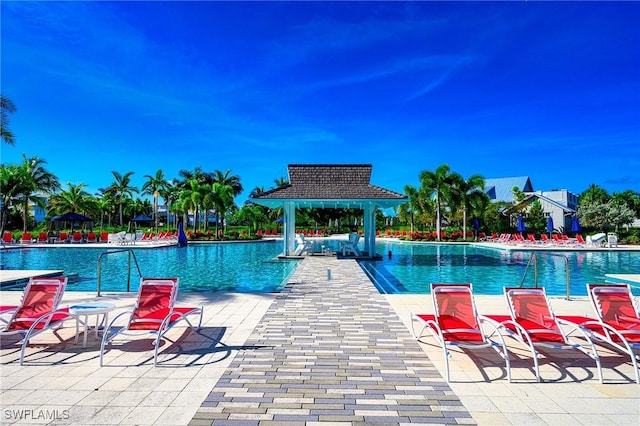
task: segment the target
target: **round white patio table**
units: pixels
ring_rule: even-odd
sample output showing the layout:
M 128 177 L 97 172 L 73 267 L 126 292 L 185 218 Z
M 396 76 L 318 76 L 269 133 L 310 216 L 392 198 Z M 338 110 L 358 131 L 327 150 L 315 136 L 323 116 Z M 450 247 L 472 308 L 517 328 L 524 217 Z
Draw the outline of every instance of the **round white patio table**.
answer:
M 93 303 L 78 304 L 69 307 L 69 313 L 76 318 L 76 332 L 75 341 L 77 344 L 79 332 L 79 324 L 82 323 L 84 327 L 83 347 L 86 347 L 88 330 L 89 315 L 96 315 L 95 336 L 98 337 L 98 332 L 100 324 L 107 325 L 109 312 L 115 310 L 116 306 L 114 303 L 104 302 L 95 302 Z M 84 321 L 80 320 L 81 316 L 84 316 Z M 100 322 L 100 315 L 104 316 Z

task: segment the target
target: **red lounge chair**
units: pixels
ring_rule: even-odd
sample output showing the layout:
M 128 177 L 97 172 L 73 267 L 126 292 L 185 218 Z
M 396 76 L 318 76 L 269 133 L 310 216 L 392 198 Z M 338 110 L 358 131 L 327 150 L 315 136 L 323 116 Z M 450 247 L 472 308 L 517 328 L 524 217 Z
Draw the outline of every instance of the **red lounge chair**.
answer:
M 478 315 L 473 297 L 471 284 L 431 284 L 431 293 L 434 305 L 435 315 L 411 313 L 411 332 L 414 338 L 419 340 L 425 328 L 429 330 L 443 350 L 446 370 L 446 381 L 450 382 L 449 355 L 448 347 L 452 346 L 464 349 L 476 349 L 493 348 L 505 361 L 507 379 L 511 383 L 509 356 L 503 336 L 498 332 L 499 324 L 484 316 Z M 416 334 L 414 327 L 416 321 L 422 324 L 422 329 Z M 486 334 L 482 327 L 486 323 L 492 330 L 491 334 Z
M 567 235 L 563 234 L 560 236 L 560 240 L 562 244 L 570 246 L 574 246 L 579 245 L 577 239 L 573 240 L 568 237 Z
M 105 348 L 115 337 L 139 334 L 151 334 L 156 336 L 153 341 L 154 349 L 154 366 L 157 366 L 157 359 L 161 341 L 169 330 L 182 320 L 186 320 L 189 327 L 194 328 L 187 316 L 198 314 L 199 318 L 197 330 L 201 328 L 203 307 L 174 307 L 178 290 L 178 278 L 141 278 L 136 304 L 133 310 L 120 313 L 110 323 L 104 333 L 100 350 L 100 366 L 103 366 L 103 359 Z M 114 325 L 120 318 L 128 315 L 127 325 L 114 330 Z
M 640 315 L 629 285 L 623 284 L 587 284 L 587 289 L 592 305 L 597 316 L 597 323 L 590 322 L 582 325 L 591 331 L 595 341 L 608 344 L 617 351 L 630 356 L 635 371 L 636 381 L 640 385 L 640 373 L 638 367 L 638 360 L 640 360 Z
M 511 319 L 501 322 L 502 326 L 509 332 L 511 337 L 528 347 L 532 355 L 537 381 L 541 382 L 538 359 L 541 355 L 537 348 L 580 350 L 595 361 L 598 372 L 600 384 L 603 380 L 601 366 L 595 345 L 587 332 L 576 324 L 556 317 L 550 307 L 544 288 L 504 288 Z M 581 337 L 581 341 L 575 341 L 570 338 L 574 334 Z M 494 316 L 488 316 L 497 322 L 502 318 Z M 567 333 L 560 325 L 570 328 Z
M 546 234 L 541 234 L 541 240 L 542 244 L 552 244 L 551 239 L 550 241 Z
M 109 233 L 107 232 L 101 232 L 99 242 L 102 243 L 107 243 L 109 239 Z
M 47 243 L 48 241 L 47 233 L 45 232 L 40 232 L 38 236 L 37 242 L 40 243 Z
M 32 241 L 32 234 L 29 232 L 24 232 L 20 240 L 20 243 L 23 244 L 30 244 Z
M 97 237 L 95 233 L 96 232 L 89 232 L 87 236 L 87 243 L 93 243 L 97 242 Z
M 66 243 L 68 239 L 68 233 L 64 232 L 60 232 L 57 239 L 54 241 L 57 243 Z
M 582 246 L 586 245 L 586 243 L 581 234 L 576 234 L 576 240 L 578 245 Z
M 74 232 L 72 235 L 71 243 L 82 243 L 83 241 L 83 240 L 81 232 Z
M 530 234 L 527 234 L 528 241 L 533 244 L 541 244 L 541 241 L 536 239 L 534 234 L 528 233 Z
M 526 242 L 523 236 L 519 233 L 515 233 L 513 234 L 512 235 L 512 240 L 507 242 L 517 244 L 526 244 Z
M 14 242 L 12 233 L 8 232 L 5 232 L 3 235 L 3 242 L 8 244 L 12 244 Z
M 71 318 L 67 308 L 60 309 L 59 307 L 67 282 L 67 277 L 57 278 L 31 278 L 25 289 L 20 305 L 13 307 L 6 306 L 0 307 L 0 313 L 13 313 L 9 321 L 4 321 L 7 325 L 0 331 L 0 335 L 18 334 L 22 336 L 20 358 L 20 365 L 23 365 L 25 350 L 31 338 L 56 326 L 61 326 L 64 321 Z

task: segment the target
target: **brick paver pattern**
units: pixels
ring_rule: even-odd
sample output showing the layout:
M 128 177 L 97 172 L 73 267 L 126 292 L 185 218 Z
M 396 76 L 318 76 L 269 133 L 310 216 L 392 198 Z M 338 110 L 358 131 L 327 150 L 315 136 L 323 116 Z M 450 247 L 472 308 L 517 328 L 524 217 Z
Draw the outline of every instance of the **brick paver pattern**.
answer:
M 304 425 L 324 422 L 338 424 L 474 424 L 473 419 L 418 345 L 383 296 L 379 294 L 355 260 L 339 260 L 334 257 L 314 256 L 303 260 L 252 334 L 191 420 L 190 425 Z

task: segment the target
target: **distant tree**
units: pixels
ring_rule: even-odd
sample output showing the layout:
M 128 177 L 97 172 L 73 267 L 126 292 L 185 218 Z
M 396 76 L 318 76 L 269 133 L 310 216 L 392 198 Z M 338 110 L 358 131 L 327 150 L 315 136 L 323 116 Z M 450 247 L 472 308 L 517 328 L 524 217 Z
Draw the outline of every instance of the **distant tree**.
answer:
M 436 203 L 436 228 L 438 242 L 441 238 L 441 224 L 442 210 L 447 201 L 451 200 L 453 180 L 450 167 L 446 164 L 441 164 L 434 172 L 427 170 L 420 172 L 420 178 L 421 186 L 420 191 L 422 191 L 423 195 L 429 198 L 433 196 Z
M 123 209 L 126 199 L 131 199 L 134 193 L 138 193 L 139 191 L 137 187 L 131 185 L 131 176 L 135 173 L 131 171 L 123 175 L 116 171 L 112 171 L 114 178 L 114 182 L 105 190 L 113 195 L 116 202 L 119 207 L 119 215 L 120 227 L 123 227 Z
M 545 217 L 543 207 L 540 201 L 536 199 L 536 200 L 532 202 L 529 208 L 527 215 L 527 225 L 531 233 L 544 233 L 546 228 L 547 220 Z
M 20 195 L 30 190 L 31 188 L 26 170 L 22 167 L 14 164 L 8 165 L 1 164 L 0 167 L 0 195 L 2 219 L 1 222 L 1 233 L 3 236 L 9 215 L 11 209 L 16 207 L 20 203 L 19 199 Z
M 636 217 L 635 212 L 631 209 L 624 203 L 618 202 L 614 199 L 612 199 L 605 205 L 607 209 L 607 217 L 610 224 L 614 227 L 616 232 L 618 232 L 620 226 L 632 224 Z
M 608 223 L 606 207 L 605 209 L 606 203 L 598 202 L 581 202 L 578 207 L 577 215 L 580 220 L 582 227 L 591 228 L 599 230 L 603 230 Z
M 28 158 L 23 153 L 23 162 L 21 166 L 24 170 L 24 174 L 26 181 L 25 191 L 19 195 L 21 203 L 23 226 L 23 232 L 27 232 L 27 219 L 29 211 L 29 202 L 44 208 L 47 206 L 41 195 L 50 195 L 60 187 L 57 177 L 45 168 L 46 161 L 37 157 Z
M 590 227 L 600 230 L 604 230 L 612 226 L 617 232 L 620 225 L 627 225 L 632 224 L 636 216 L 634 211 L 627 207 L 626 204 L 617 202 L 613 198 L 605 203 L 600 202 L 580 203 L 577 214 L 583 226 Z
M 513 200 L 514 198 L 514 204 L 517 204 L 521 202 L 525 199 L 527 195 L 517 186 L 512 187 Z
M 154 222 L 154 226 L 157 233 L 158 226 L 158 198 L 162 195 L 162 191 L 167 187 L 168 183 L 162 170 L 158 169 L 155 175 L 147 175 L 143 176 L 148 179 L 142 186 L 142 194 L 147 194 L 152 196 L 154 201 L 153 206 Z
M 179 181 L 175 180 L 168 181 L 164 189 L 160 190 L 161 195 L 167 207 L 167 230 L 170 225 L 170 213 L 178 213 L 174 215 L 174 224 L 177 228 L 177 219 L 179 215 L 180 211 L 180 193 L 181 189 Z
M 9 126 L 9 115 L 14 114 L 17 110 L 16 106 L 9 98 L 4 95 L 0 95 L 0 139 L 5 143 L 9 145 L 15 145 L 15 138 L 13 132 L 10 131 Z
M 460 175 L 456 173 L 452 174 L 453 184 L 453 190 L 454 198 L 458 201 L 457 204 L 462 209 L 463 215 L 463 237 L 466 241 L 467 235 L 467 215 L 472 209 L 472 200 L 475 198 L 483 198 L 485 185 L 485 180 L 483 176 L 476 174 L 472 175 L 466 180 Z
M 196 230 L 198 225 L 198 215 L 202 200 L 203 194 L 202 188 L 206 184 L 200 184 L 196 178 L 189 180 L 189 186 L 186 188 L 181 190 L 180 195 L 180 200 L 184 214 L 187 215 L 189 210 L 194 212 L 194 230 Z M 185 227 L 188 222 L 188 218 L 185 218 Z
M 595 184 L 591 184 L 588 189 L 579 195 L 579 204 L 588 203 L 596 203 L 603 204 L 609 201 L 611 197 L 606 190 Z
M 228 209 L 230 209 L 233 204 L 233 188 L 231 185 L 218 182 L 214 182 L 211 187 L 213 195 L 213 201 L 216 211 L 216 235 L 218 235 L 218 221 L 222 224 L 223 230 L 225 226 L 225 217 Z
M 248 225 L 250 229 L 250 233 L 255 233 L 261 226 L 264 223 L 268 220 L 264 213 L 263 209 L 259 205 L 251 204 L 245 204 L 242 208 L 236 211 L 232 216 L 232 220 L 237 223 Z
M 624 204 L 635 213 L 636 218 L 640 218 L 640 193 L 631 190 L 627 190 L 619 193 L 613 193 L 612 199 L 619 205 Z
M 281 177 L 274 180 L 276 187 L 276 188 L 280 188 L 285 186 L 289 184 L 289 180 L 285 177 Z
M 404 190 L 405 194 L 408 198 L 408 202 L 401 205 L 398 214 L 399 218 L 403 220 L 405 216 L 405 211 L 409 216 L 411 226 L 410 231 L 414 234 L 415 221 L 415 217 L 423 212 L 423 208 L 424 204 L 419 190 L 411 185 L 405 185 Z
M 100 216 L 100 228 L 104 227 L 104 218 L 106 213 L 108 222 L 108 226 L 111 227 L 112 220 L 115 212 L 115 203 L 112 194 L 106 192 L 106 189 L 102 188 L 99 188 L 98 193 L 95 194 L 96 203 Z
M 182 181 L 179 181 L 178 185 L 181 189 L 185 189 L 190 186 L 190 182 L 194 179 L 200 184 L 209 184 L 213 183 L 213 178 L 211 173 L 205 173 L 199 165 L 192 171 L 187 170 L 183 169 L 179 171 L 179 176 L 182 177 Z
M 227 169 L 224 173 L 219 170 L 214 171 L 213 176 L 213 182 L 216 182 L 222 185 L 227 185 L 231 186 L 234 196 L 238 196 L 243 191 L 243 187 L 240 180 L 239 176 L 231 174 L 231 170 Z
M 55 194 L 50 198 L 48 207 L 51 214 L 58 215 L 70 212 L 85 214 L 89 211 L 94 210 L 96 201 L 85 189 L 86 185 L 82 183 L 75 185 L 70 182 L 67 182 L 67 189 L 59 192 Z

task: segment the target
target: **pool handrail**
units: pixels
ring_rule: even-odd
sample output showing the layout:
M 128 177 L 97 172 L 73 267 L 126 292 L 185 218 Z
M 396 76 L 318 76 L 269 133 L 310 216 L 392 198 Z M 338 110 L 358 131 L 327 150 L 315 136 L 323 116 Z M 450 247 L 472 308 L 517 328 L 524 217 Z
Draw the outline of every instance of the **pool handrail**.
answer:
M 534 282 L 535 288 L 538 288 L 538 270 L 537 253 L 532 253 L 526 266 L 525 271 L 522 277 L 519 287 L 523 287 L 524 282 L 530 266 L 533 262 L 534 266 Z M 566 277 L 566 300 L 570 300 L 570 269 L 569 260 L 567 256 L 563 254 L 558 253 L 548 252 L 549 255 L 554 256 L 560 256 L 564 259 L 565 263 Z
M 100 254 L 97 261 L 97 296 L 100 297 L 101 295 L 101 263 L 103 256 L 123 252 L 128 252 L 128 259 L 127 282 L 127 292 L 130 292 L 131 265 L 131 261 L 132 255 L 140 277 L 142 277 L 141 271 L 136 257 L 134 251 L 131 249 L 118 249 L 120 250 L 107 251 Z

